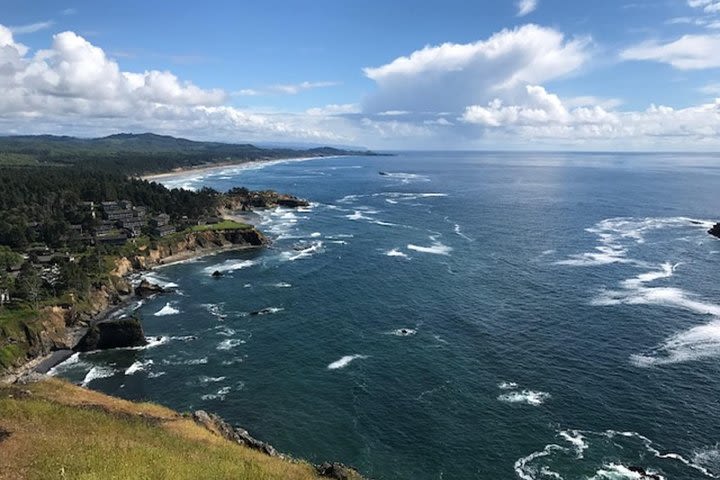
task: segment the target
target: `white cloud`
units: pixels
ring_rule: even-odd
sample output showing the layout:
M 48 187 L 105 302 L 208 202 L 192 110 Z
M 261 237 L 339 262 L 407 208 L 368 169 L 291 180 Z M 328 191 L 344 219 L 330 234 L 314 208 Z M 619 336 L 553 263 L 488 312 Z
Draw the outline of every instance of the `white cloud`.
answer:
M 295 95 L 302 92 L 314 89 L 331 87 L 340 85 L 339 82 L 328 81 L 310 82 L 306 81 L 298 84 L 279 84 L 257 89 L 242 89 L 232 93 L 233 95 L 242 96 L 253 96 L 276 95 Z
M 709 84 L 702 87 L 698 89 L 701 93 L 708 95 L 711 95 L 720 96 L 720 83 L 712 83 L 714 84 Z
M 13 26 L 8 28 L 12 33 L 17 35 L 22 34 L 34 33 L 38 31 L 44 30 L 49 28 L 55 23 L 52 21 L 45 21 L 41 22 L 19 26 Z
M 492 99 L 501 91 L 511 97 L 514 90 L 522 90 L 526 84 L 540 84 L 578 71 L 589 58 L 590 38 L 567 39 L 562 33 L 552 29 L 530 24 L 511 30 L 502 30 L 486 40 L 465 44 L 446 43 L 436 46 L 428 46 L 378 67 L 364 69 L 364 74 L 377 83 L 377 90 L 364 101 L 364 111 L 371 113 L 390 111 L 436 112 L 445 111 L 460 112 L 467 105 L 484 103 Z
M 632 112 L 609 111 L 597 105 L 568 108 L 557 95 L 548 92 L 541 86 L 526 86 L 527 95 L 522 103 L 507 105 L 497 98 L 486 106 L 474 105 L 467 107 L 460 121 L 481 128 L 476 134 L 497 139 L 513 141 L 548 141 L 555 145 L 607 146 L 611 148 L 682 148 L 708 146 L 717 146 L 720 133 L 720 98 L 711 103 L 679 109 L 652 105 L 644 111 Z
M 284 117 L 246 112 L 224 105 L 227 95 L 221 89 L 204 89 L 179 78 L 169 71 L 152 70 L 141 72 L 122 71 L 118 63 L 107 57 L 104 51 L 73 32 L 64 32 L 54 35 L 51 47 L 30 55 L 27 47 L 15 41 L 12 32 L 6 27 L 0 25 L 0 108 L 0 129 L 7 133 L 22 128 L 27 132 L 46 133 L 65 133 L 69 130 L 84 135 L 121 130 L 153 130 L 168 133 L 185 134 L 196 138 L 201 135 L 218 139 L 263 139 L 269 136 L 309 139 L 340 139 L 340 135 L 331 132 L 322 118 L 297 117 L 290 114 Z
M 652 41 L 639 44 L 631 47 L 621 52 L 621 58 L 628 60 L 636 60 L 653 61 L 668 64 L 679 70 L 692 70 L 714 68 L 720 67 L 720 35 L 715 34 L 709 35 L 685 35 L 674 41 L 666 43 L 660 43 Z
M 517 15 L 518 17 L 522 17 L 532 12 L 537 8 L 538 4 L 538 0 L 519 0 L 516 5 L 518 10 Z
M 325 116 L 340 115 L 360 113 L 360 108 L 359 104 L 352 103 L 348 104 L 332 104 L 321 107 L 312 108 L 307 110 L 305 114 L 316 116 Z

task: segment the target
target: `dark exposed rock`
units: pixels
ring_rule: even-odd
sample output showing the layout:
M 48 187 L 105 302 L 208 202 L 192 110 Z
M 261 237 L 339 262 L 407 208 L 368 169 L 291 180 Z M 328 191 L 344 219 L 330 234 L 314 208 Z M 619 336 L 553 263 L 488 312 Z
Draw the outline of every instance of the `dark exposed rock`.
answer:
M 340 463 L 334 463 L 326 462 L 320 465 L 316 465 L 315 468 L 318 474 L 325 477 L 338 480 L 361 480 L 362 478 L 354 469 Z
M 160 294 L 166 292 L 163 288 L 144 279 L 143 279 L 139 285 L 135 289 L 135 294 L 143 298 L 146 298 L 155 295 Z
M 644 468 L 637 466 L 628 466 L 628 470 L 641 475 L 642 480 L 661 480 L 664 478 L 658 474 L 648 473 Z
M 0 443 L 1 443 L 11 436 L 11 432 L 2 428 L 0 428 Z
M 217 415 L 199 410 L 193 413 L 193 418 L 197 423 L 202 425 L 226 439 L 240 444 L 252 449 L 260 451 L 270 456 L 277 457 L 283 457 L 271 445 L 253 438 L 246 430 L 239 428 L 234 428 Z
M 114 320 L 102 321 L 91 326 L 75 348 L 76 351 L 87 351 L 101 349 L 131 347 L 142 346 L 147 344 L 142 327 L 139 319 L 133 317 Z
M 720 223 L 716 223 L 715 225 L 708 230 L 708 233 L 716 237 L 720 238 Z
M 212 277 L 218 278 L 223 276 L 223 273 L 217 270 L 212 273 Z

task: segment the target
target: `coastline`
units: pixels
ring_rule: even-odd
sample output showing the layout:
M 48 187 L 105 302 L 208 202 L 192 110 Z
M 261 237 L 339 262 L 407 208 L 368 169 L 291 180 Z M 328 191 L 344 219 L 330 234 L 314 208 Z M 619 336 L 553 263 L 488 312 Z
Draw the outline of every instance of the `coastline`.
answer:
M 301 162 L 320 159 L 343 158 L 351 155 L 327 155 L 325 156 L 297 157 L 293 157 L 277 159 L 261 159 L 238 163 L 233 161 L 229 162 L 222 162 L 211 165 L 205 165 L 194 167 L 179 168 L 168 172 L 150 174 L 136 177 L 150 182 L 170 178 L 181 177 L 197 173 L 205 173 L 215 171 L 221 171 L 230 168 L 240 170 L 250 170 L 262 168 L 273 165 L 292 162 Z
M 59 349 L 37 357 L 30 359 L 16 368 L 0 373 L 0 384 L 12 384 L 25 375 L 36 373 L 46 374 L 48 371 L 64 362 L 75 352 L 71 349 Z M 121 275 L 122 279 L 134 275 L 148 273 L 158 269 L 180 263 L 194 260 L 205 257 L 233 251 L 243 251 L 258 250 L 268 245 L 229 245 L 181 252 L 164 258 L 158 263 L 141 270 L 133 270 Z M 120 301 L 107 307 L 92 318 L 90 325 L 108 320 L 117 312 L 129 306 L 140 297 L 132 293 L 120 297 Z M 80 340 L 89 327 L 85 326 L 68 327 L 68 335 L 74 337 L 76 342 Z

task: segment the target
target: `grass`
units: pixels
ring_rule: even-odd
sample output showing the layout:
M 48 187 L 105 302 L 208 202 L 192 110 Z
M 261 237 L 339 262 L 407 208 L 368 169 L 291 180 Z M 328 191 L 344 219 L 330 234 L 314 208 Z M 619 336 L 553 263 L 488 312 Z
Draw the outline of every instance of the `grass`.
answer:
M 29 308 L 8 308 L 6 307 L 0 310 L 0 372 L 4 369 L 20 363 L 26 358 L 30 346 L 26 342 L 25 328 L 35 331 L 41 328 L 39 319 L 38 312 Z
M 252 226 L 248 224 L 238 222 L 231 220 L 225 220 L 221 222 L 215 224 L 201 225 L 195 226 L 191 228 L 192 232 L 214 231 L 233 230 L 247 230 L 252 228 Z
M 57 379 L 51 379 L 25 386 L 0 388 L 0 431 L 9 432 L 9 436 L 0 441 L 0 480 L 29 479 L 77 479 L 90 480 L 123 479 L 172 479 L 309 480 L 319 478 L 309 464 L 271 457 L 226 440 L 174 411 L 149 403 L 133 403 L 75 386 Z

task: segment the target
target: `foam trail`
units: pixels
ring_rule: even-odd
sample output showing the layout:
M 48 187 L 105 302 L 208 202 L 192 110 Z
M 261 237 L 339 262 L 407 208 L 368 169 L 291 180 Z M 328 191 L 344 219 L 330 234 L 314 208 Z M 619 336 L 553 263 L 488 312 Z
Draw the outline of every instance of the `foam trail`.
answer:
M 409 258 L 409 256 L 403 252 L 398 249 L 393 249 L 385 252 L 385 255 L 391 257 Z
M 454 224 L 454 230 L 455 234 L 466 240 L 471 241 L 473 241 L 473 239 L 462 232 L 461 227 L 458 223 Z
M 345 356 L 340 359 L 329 364 L 327 368 L 331 370 L 337 369 L 341 369 L 345 367 L 355 360 L 360 359 L 364 359 L 368 358 L 367 356 L 358 354 L 354 354 L 356 355 L 351 355 Z
M 174 315 L 180 313 L 180 311 L 172 306 L 170 302 L 168 302 L 163 308 L 154 314 L 154 316 L 163 316 Z
M 421 246 L 413 244 L 408 244 L 407 247 L 408 249 L 419 252 L 440 255 L 444 255 L 449 256 L 453 249 L 453 248 L 436 241 L 431 237 L 433 243 L 429 246 Z

